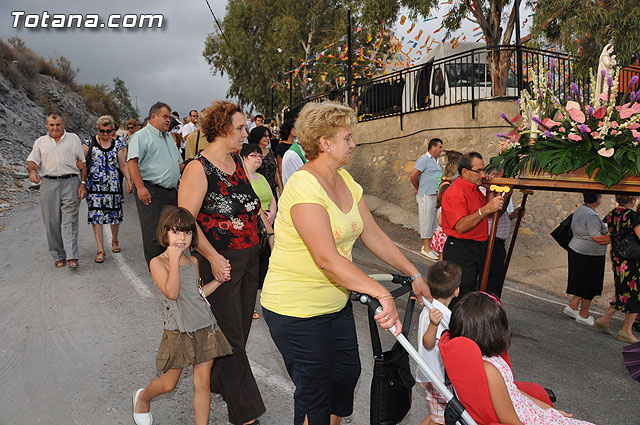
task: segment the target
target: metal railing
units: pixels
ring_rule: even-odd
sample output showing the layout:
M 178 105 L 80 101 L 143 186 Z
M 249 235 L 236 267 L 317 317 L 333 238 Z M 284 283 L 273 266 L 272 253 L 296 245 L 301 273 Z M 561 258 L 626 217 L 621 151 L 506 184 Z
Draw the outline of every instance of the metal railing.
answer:
M 521 88 L 531 90 L 534 72 L 538 72 L 540 63 L 548 76 L 550 88 L 562 103 L 573 98 L 571 82 L 578 86 L 580 96 L 584 102 L 589 102 L 591 90 L 589 78 L 578 78 L 574 62 L 570 56 L 562 53 L 511 45 L 507 46 L 485 47 L 464 51 L 454 55 L 433 60 L 372 79 L 358 82 L 352 85 L 308 97 L 287 109 L 299 108 L 309 102 L 321 102 L 327 100 L 351 105 L 355 109 L 360 121 L 364 121 L 409 113 L 422 110 L 492 98 L 497 99 L 515 99 L 519 97 Z M 501 61 L 509 61 L 502 90 L 493 89 L 491 58 L 499 55 Z M 640 68 L 628 68 L 624 67 L 619 80 L 628 82 L 632 76 L 640 74 Z M 520 68 L 522 75 L 517 75 Z M 518 61 L 523 65 L 519 68 Z

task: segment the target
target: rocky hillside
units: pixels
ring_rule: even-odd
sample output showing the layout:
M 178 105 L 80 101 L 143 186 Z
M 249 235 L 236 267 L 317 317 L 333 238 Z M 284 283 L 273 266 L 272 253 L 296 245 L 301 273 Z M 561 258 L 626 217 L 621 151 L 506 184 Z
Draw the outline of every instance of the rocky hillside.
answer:
M 61 112 L 64 118 L 66 131 L 78 134 L 82 138 L 92 135 L 97 116 L 89 112 L 80 95 L 49 75 L 37 75 L 35 83 L 37 90 L 35 98 L 38 102 L 31 100 L 23 89 L 14 87 L 11 82 L 0 73 L 0 212 L 31 195 L 29 189 L 32 185 L 27 178 L 27 166 L 26 159 L 36 138 L 46 133 L 45 116 L 47 110 L 56 110 Z

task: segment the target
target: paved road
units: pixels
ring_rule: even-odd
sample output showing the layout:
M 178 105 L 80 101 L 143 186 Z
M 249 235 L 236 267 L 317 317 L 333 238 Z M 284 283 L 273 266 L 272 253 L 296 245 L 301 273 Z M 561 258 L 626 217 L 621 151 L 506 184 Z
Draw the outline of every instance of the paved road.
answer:
M 152 283 L 143 260 L 137 216 L 133 200 L 130 196 L 125 204 L 125 217 L 120 238 L 123 251 L 117 255 L 108 252 L 104 265 L 93 264 L 95 246 L 90 229 L 82 218 L 80 235 L 81 265 L 79 270 L 55 269 L 48 254 L 37 200 L 17 207 L 0 219 L 0 284 L 3 295 L 0 312 L 0 425 L 63 424 L 132 424 L 130 394 L 156 376 L 154 360 L 162 330 Z M 511 324 L 514 342 L 510 352 L 517 380 L 533 380 L 554 389 L 558 397 L 558 407 L 597 424 L 639 424 L 640 384 L 630 379 L 622 363 L 620 342 L 569 320 L 560 314 L 564 300 L 508 283 L 503 299 Z M 268 410 L 261 420 L 266 424 L 289 424 L 292 417 L 292 386 L 263 320 L 254 321 L 248 351 Z M 191 423 L 192 419 L 191 372 L 185 371 L 176 392 L 161 397 L 152 404 L 155 423 L 162 425 Z M 359 425 L 368 424 L 369 389 L 372 367 L 371 350 L 364 306 L 355 306 L 363 370 L 358 387 L 354 414 L 344 422 Z M 428 265 L 414 252 L 418 245 L 415 234 L 385 222 L 380 222 L 392 238 L 407 249 L 407 255 L 424 273 Z M 370 273 L 388 270 L 360 245 L 354 251 L 354 260 Z M 402 424 L 418 424 L 427 410 L 422 391 L 414 388 L 414 408 Z M 227 424 L 225 403 L 219 398 L 213 398 L 211 424 Z M 415 344 L 417 323 L 415 313 L 411 339 Z M 388 348 L 393 340 L 385 333 L 384 342 Z M 86 216 L 86 206 L 83 202 L 81 217 Z

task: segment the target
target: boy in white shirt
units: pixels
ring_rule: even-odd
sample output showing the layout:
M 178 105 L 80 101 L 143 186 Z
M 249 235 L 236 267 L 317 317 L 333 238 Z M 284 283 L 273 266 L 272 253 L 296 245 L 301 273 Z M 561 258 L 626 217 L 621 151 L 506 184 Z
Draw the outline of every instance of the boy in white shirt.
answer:
M 452 313 L 448 307 L 452 299 L 458 295 L 461 277 L 461 268 L 455 263 L 448 261 L 441 261 L 430 267 L 427 274 L 427 281 L 433 297 L 433 304 L 434 308 L 430 311 L 425 307 L 420 316 L 418 334 L 418 352 L 443 383 L 444 379 L 444 366 L 438 348 L 438 342 L 442 333 L 447 329 L 442 322 L 443 317 L 448 322 Z M 448 402 L 424 373 L 418 368 L 416 380 L 426 391 L 426 398 L 429 404 L 430 414 L 422 421 L 420 425 L 444 424 L 444 411 Z

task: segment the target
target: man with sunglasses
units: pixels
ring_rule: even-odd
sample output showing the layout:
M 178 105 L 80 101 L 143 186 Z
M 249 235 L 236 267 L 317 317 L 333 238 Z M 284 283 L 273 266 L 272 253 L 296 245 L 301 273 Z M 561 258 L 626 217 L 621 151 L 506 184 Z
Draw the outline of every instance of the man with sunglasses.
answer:
M 78 269 L 78 213 L 81 201 L 86 195 L 86 183 L 87 169 L 83 164 L 85 160 L 81 141 L 77 135 L 65 131 L 62 116 L 58 113 L 52 112 L 47 115 L 46 122 L 48 133 L 35 141 L 32 150 L 27 159 L 28 163 L 29 179 L 33 184 L 40 184 L 40 197 L 41 207 L 47 238 L 49 251 L 53 258 L 55 267 L 60 268 L 67 264 L 70 269 Z
M 443 259 L 457 263 L 462 269 L 462 274 L 459 298 L 467 293 L 479 290 L 487 247 L 488 231 L 488 219 L 491 214 L 502 209 L 504 205 L 504 200 L 501 196 L 488 191 L 486 197 L 479 189 L 486 177 L 484 161 L 478 152 L 469 152 L 462 156 L 458 166 L 459 176 L 444 193 L 442 199 L 442 229 L 448 235 L 443 252 Z

